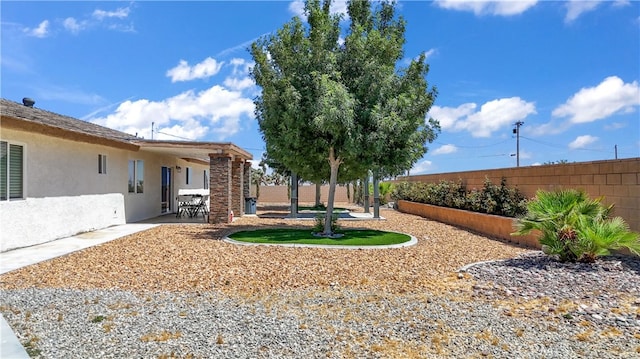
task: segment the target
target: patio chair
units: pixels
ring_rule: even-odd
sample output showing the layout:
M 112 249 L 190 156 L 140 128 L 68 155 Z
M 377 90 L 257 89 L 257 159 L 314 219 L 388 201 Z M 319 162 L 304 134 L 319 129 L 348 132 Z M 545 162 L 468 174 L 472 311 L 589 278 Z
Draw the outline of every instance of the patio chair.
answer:
M 194 216 L 197 217 L 199 213 L 202 213 L 203 217 L 206 221 L 209 214 L 208 202 L 209 204 L 209 195 L 202 195 L 195 198 L 196 205 L 195 203 L 196 208 L 194 210 Z
M 178 209 L 176 213 L 176 218 L 180 218 L 184 215 L 191 217 L 194 209 L 193 196 L 189 195 L 178 195 L 178 196 L 176 201 L 178 205 Z

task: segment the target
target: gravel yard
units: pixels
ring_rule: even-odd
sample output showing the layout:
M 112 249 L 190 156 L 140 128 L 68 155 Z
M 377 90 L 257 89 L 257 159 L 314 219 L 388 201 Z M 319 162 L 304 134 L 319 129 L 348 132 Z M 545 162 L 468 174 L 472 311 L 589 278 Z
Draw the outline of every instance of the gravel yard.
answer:
M 403 232 L 417 237 L 418 245 L 397 249 L 351 250 L 252 246 L 237 246 L 219 240 L 232 231 L 270 226 L 313 226 L 310 221 L 252 217 L 238 218 L 232 225 L 184 224 L 165 225 L 0 276 L 0 310 L 31 354 L 45 358 L 172 358 L 283 358 L 354 358 L 371 357 L 446 358 L 453 357 L 544 358 L 627 358 L 640 357 L 640 262 L 635 258 L 623 258 L 586 269 L 554 264 L 538 253 L 415 216 L 383 209 L 384 220 L 340 222 L 343 227 L 368 228 Z M 456 271 L 467 264 L 498 259 L 512 259 L 504 262 L 480 264 L 461 274 Z

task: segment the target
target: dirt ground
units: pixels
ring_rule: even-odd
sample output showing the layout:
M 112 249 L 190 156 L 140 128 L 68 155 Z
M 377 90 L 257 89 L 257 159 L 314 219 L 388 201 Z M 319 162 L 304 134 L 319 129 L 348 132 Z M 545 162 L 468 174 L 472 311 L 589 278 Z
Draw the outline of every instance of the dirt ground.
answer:
M 339 249 L 293 248 L 266 246 L 240 246 L 227 243 L 220 239 L 232 232 L 247 229 L 290 226 L 311 228 L 313 221 L 260 217 L 266 213 L 283 212 L 287 208 L 273 207 L 258 208 L 258 216 L 239 217 L 230 225 L 193 224 L 167 224 L 94 247 L 14 271 L 0 277 L 0 288 L 46 287 L 84 289 L 97 288 L 114 288 L 137 291 L 205 291 L 215 289 L 227 293 L 255 294 L 298 289 L 320 290 L 337 286 L 360 290 L 393 293 L 436 291 L 456 285 L 458 268 L 470 263 L 512 257 L 529 250 L 511 244 L 488 238 L 454 227 L 390 209 L 382 209 L 381 214 L 384 220 L 338 221 L 342 228 L 367 228 L 401 232 L 413 235 L 418 239 L 418 245 L 396 249 Z

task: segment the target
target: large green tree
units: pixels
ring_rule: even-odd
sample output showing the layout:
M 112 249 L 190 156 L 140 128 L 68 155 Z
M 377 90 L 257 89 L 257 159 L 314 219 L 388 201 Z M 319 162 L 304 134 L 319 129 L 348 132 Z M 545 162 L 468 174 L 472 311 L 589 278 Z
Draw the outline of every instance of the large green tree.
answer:
M 279 29 L 276 34 L 265 37 L 252 44 L 251 52 L 256 63 L 252 73 L 257 84 L 262 87 L 261 95 L 256 98 L 256 115 L 270 157 L 305 178 L 329 180 L 330 186 L 326 213 L 332 213 L 339 172 L 344 174 L 342 182 L 361 177 L 370 169 L 381 175 L 396 175 L 408 170 L 426 151 L 425 142 L 434 140 L 438 126 L 434 120 L 425 121 L 425 117 L 435 97 L 435 90 L 429 90 L 425 79 L 428 69 L 423 55 L 412 61 L 406 69 L 397 69 L 396 64 L 403 56 L 405 22 L 395 15 L 393 3 L 383 2 L 372 12 L 370 1 L 352 1 L 347 5 L 350 24 L 345 40 L 341 40 L 340 16 L 330 14 L 330 1 L 308 0 L 305 4 L 306 24 L 296 17 Z M 331 235 L 330 215 L 326 217 L 324 234 Z M 323 170 L 328 165 L 328 174 Z
M 341 68 L 346 83 L 357 102 L 356 121 L 362 128 L 362 132 L 367 133 L 359 147 L 361 152 L 358 157 L 370 166 L 374 178 L 374 214 L 378 213 L 379 201 L 377 180 L 382 177 L 391 177 L 399 175 L 410 169 L 427 151 L 426 142 L 432 142 L 440 131 L 439 123 L 431 118 L 425 121 L 425 115 L 435 100 L 436 94 L 435 88 L 429 89 L 426 77 L 429 69 L 425 55 L 421 54 L 411 61 L 406 68 L 397 68 L 397 64 L 403 57 L 405 22 L 401 17 L 396 17 L 393 3 L 381 2 L 377 11 L 373 12 L 369 1 L 353 1 L 348 3 L 348 12 L 350 20 L 350 32 L 345 40 L 344 54 L 341 58 Z

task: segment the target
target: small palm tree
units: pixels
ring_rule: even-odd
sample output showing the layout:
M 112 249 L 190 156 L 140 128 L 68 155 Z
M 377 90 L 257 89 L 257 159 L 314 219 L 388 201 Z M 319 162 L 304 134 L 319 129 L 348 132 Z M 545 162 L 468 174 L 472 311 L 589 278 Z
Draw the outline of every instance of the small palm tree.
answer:
M 536 230 L 540 231 L 540 242 L 544 253 L 558 257 L 560 261 L 572 261 L 593 262 L 599 256 L 610 254 L 610 250 L 626 248 L 635 253 L 640 255 L 640 244 L 637 233 L 630 232 L 624 220 L 618 217 L 609 220 L 609 215 L 613 206 L 604 207 L 601 203 L 601 198 L 591 199 L 582 191 L 571 189 L 552 192 L 538 190 L 536 198 L 528 203 L 527 212 L 524 216 L 517 219 L 515 235 L 524 235 Z

